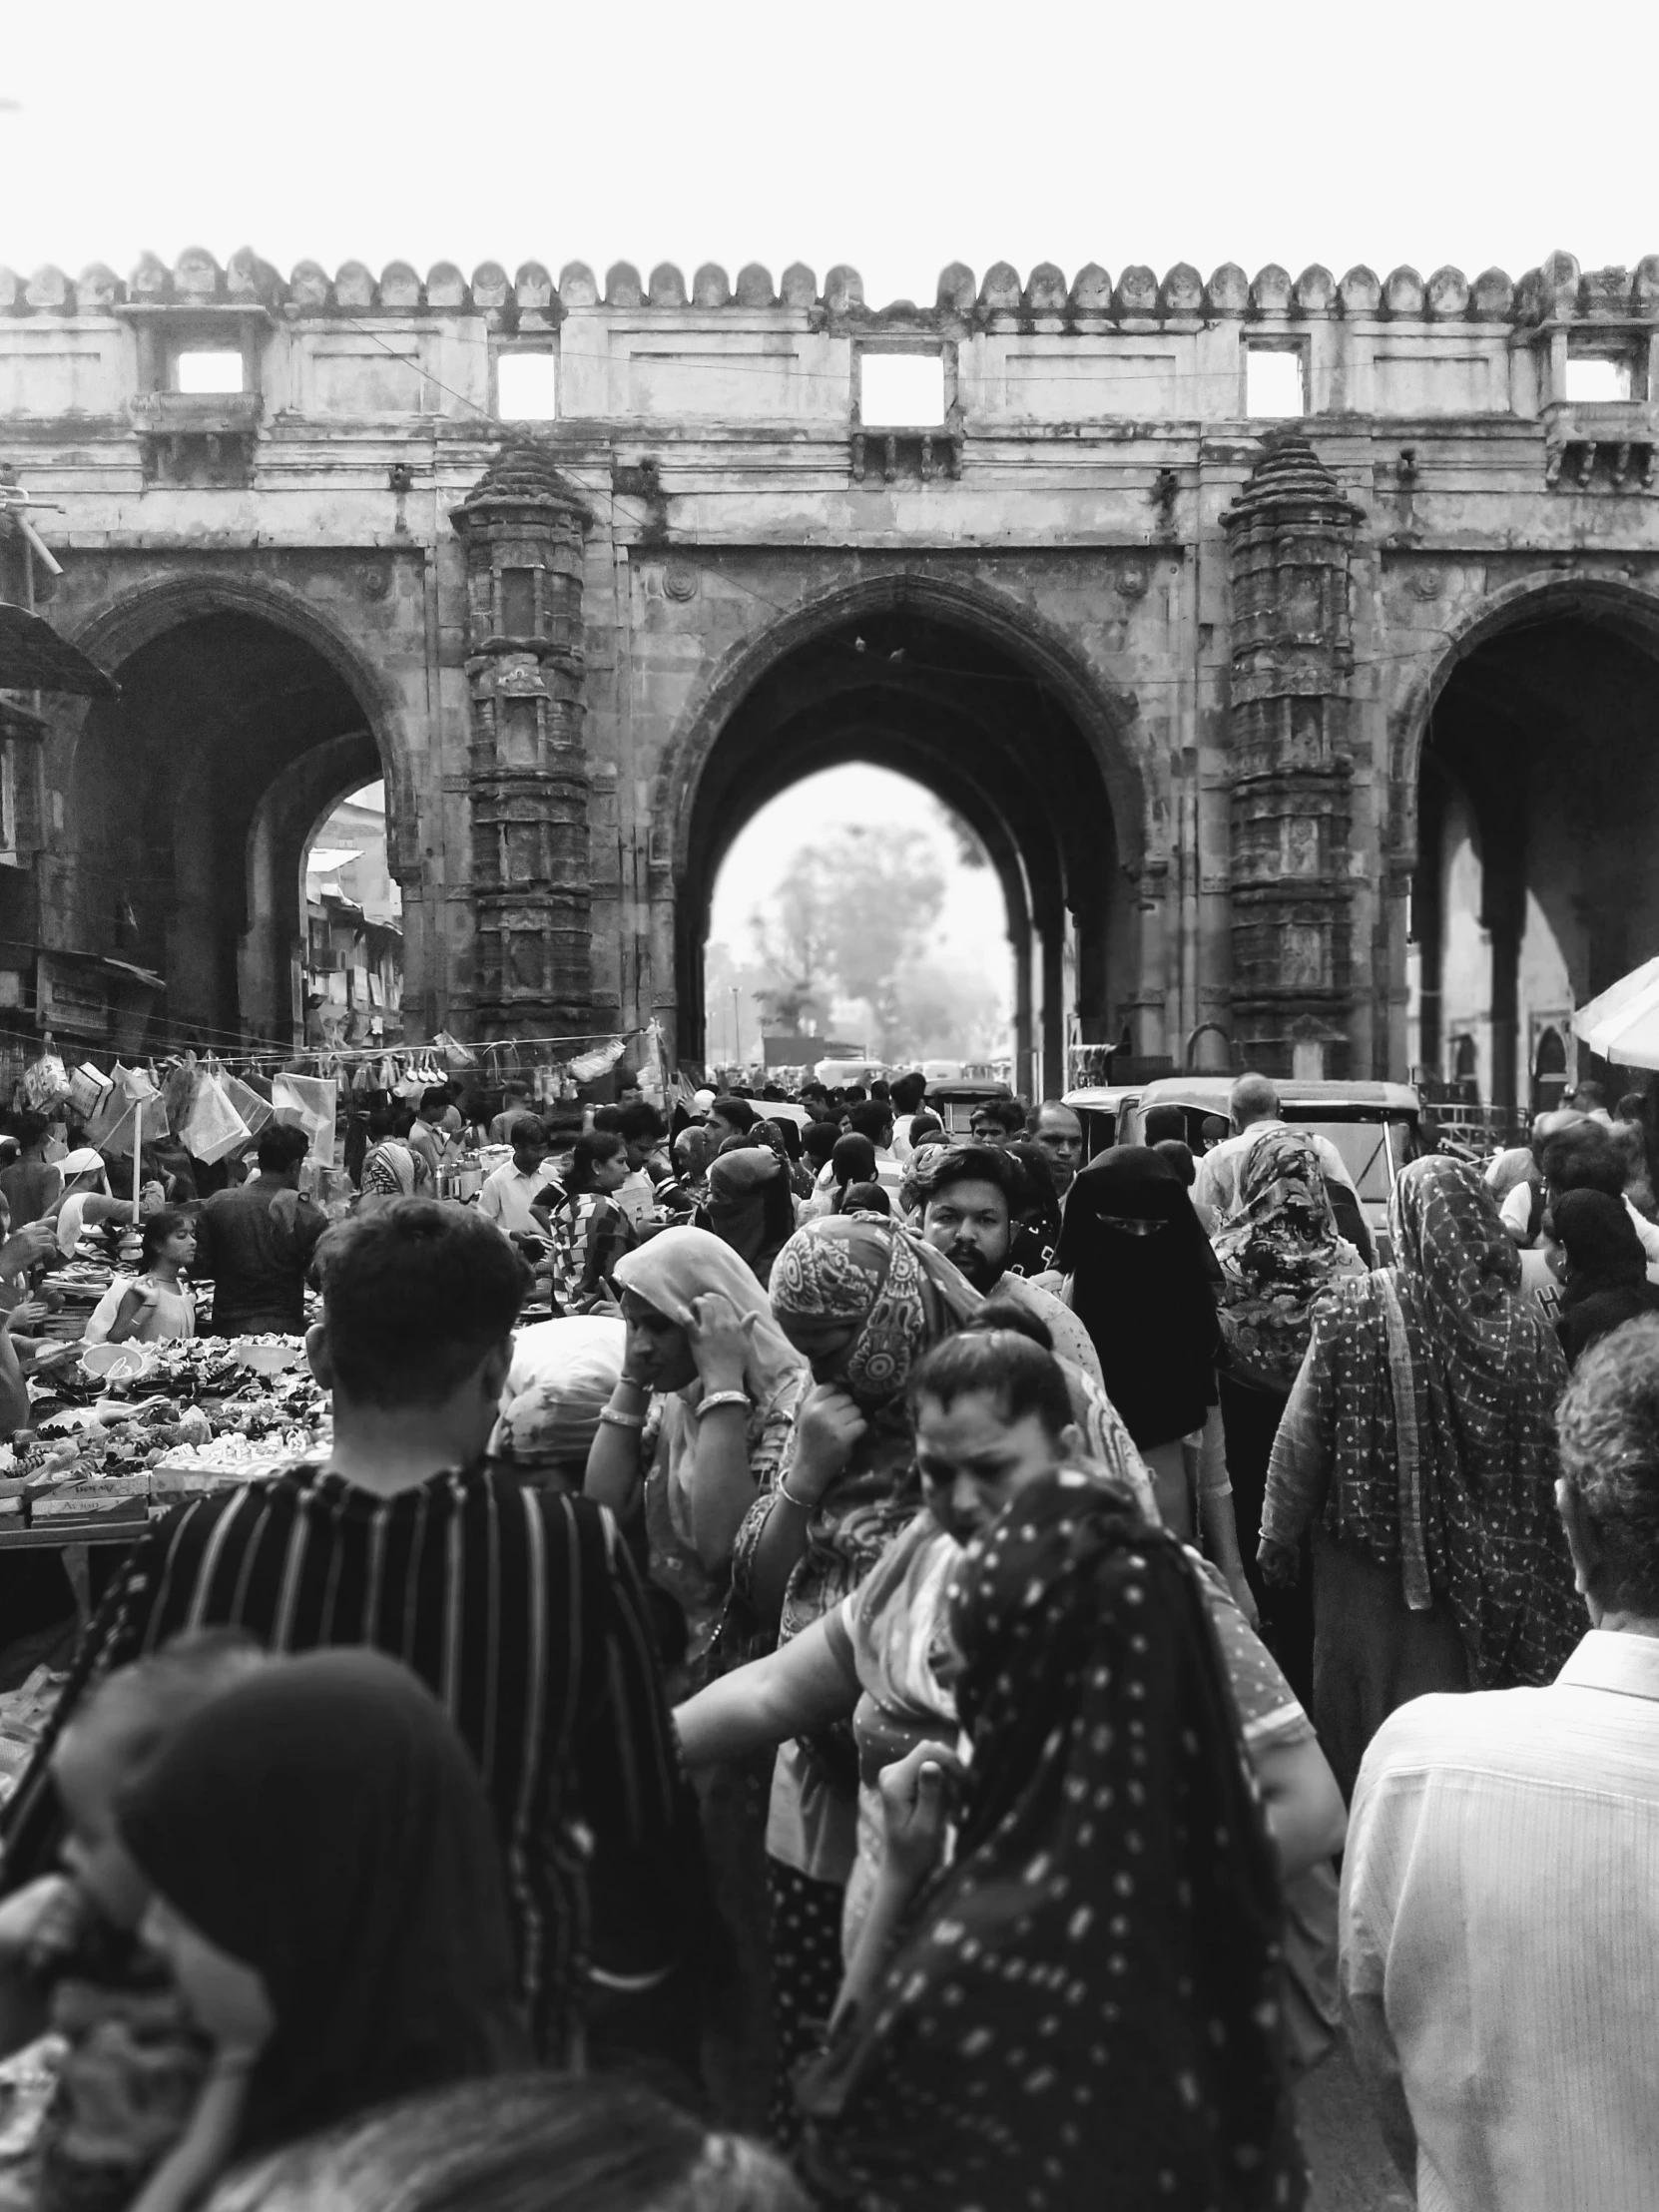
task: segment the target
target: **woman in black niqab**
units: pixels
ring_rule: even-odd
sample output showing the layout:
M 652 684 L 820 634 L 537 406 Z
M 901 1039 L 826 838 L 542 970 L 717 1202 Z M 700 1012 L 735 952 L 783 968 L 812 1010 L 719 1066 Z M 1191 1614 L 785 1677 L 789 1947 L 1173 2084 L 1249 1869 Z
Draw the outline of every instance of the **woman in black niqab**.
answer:
M 176 2191 L 160 2173 L 142 2201 L 186 2201 L 230 2158 L 279 2145 L 390 2099 L 531 2063 L 516 2000 L 514 1962 L 492 1815 L 469 1755 L 449 1720 L 414 1674 L 375 1652 L 325 1651 L 273 1663 L 195 1715 L 122 1800 L 117 1815 L 121 1838 L 151 1884 L 165 1915 L 259 1977 L 271 2026 L 257 2052 L 220 2055 L 240 2078 L 227 2094 L 227 2064 L 217 2067 L 187 2140 L 174 2155 Z
M 1069 1279 L 1070 1303 L 1096 1345 L 1108 1394 L 1143 1453 L 1202 1429 L 1215 1395 L 1214 1374 L 1220 1340 L 1215 1291 L 1221 1275 L 1185 1188 L 1169 1162 L 1150 1147 L 1120 1146 L 1107 1150 L 1077 1176 L 1067 1197 L 1055 1266 Z

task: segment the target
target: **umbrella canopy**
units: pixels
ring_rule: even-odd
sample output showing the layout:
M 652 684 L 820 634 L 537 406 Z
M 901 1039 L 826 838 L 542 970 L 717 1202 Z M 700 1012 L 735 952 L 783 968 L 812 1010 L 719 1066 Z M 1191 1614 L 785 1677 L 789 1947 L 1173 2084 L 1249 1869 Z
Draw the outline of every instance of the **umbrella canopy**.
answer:
M 16 604 L 0 602 L 0 688 L 77 694 L 93 698 L 118 698 L 119 686 L 89 658 L 56 632 L 44 618 Z
M 1625 976 L 1572 1015 L 1571 1024 L 1576 1036 L 1593 1051 L 1616 1064 L 1653 1069 L 1659 1068 L 1659 958 L 1654 958 Z

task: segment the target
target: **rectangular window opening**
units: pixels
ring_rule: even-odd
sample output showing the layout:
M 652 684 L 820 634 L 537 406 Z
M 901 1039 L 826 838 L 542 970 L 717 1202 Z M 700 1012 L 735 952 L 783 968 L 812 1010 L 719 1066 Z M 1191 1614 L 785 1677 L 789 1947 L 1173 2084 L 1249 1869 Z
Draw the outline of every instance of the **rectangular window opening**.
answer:
M 1566 365 L 1566 399 L 1572 403 L 1591 404 L 1623 401 L 1631 397 L 1631 366 L 1628 359 L 1604 355 L 1569 355 Z
M 942 426 L 945 412 L 944 365 L 940 354 L 893 354 L 866 352 L 861 355 L 860 421 L 865 428 L 932 428 Z
M 550 352 L 502 352 L 497 359 L 497 414 L 500 419 L 514 421 L 547 420 L 557 415 L 557 356 Z
M 1283 418 L 1304 415 L 1307 411 L 1304 357 L 1301 347 L 1247 346 L 1246 404 L 1249 418 Z
M 183 394 L 210 395 L 242 392 L 244 388 L 244 364 L 241 352 L 221 349 L 207 350 L 182 351 L 176 358 L 176 389 Z

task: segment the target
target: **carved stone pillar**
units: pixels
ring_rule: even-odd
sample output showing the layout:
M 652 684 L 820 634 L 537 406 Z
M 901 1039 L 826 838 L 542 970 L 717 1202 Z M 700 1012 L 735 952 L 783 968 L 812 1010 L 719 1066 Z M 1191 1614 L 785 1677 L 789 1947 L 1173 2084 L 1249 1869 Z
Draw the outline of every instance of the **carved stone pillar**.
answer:
M 1275 434 L 1237 503 L 1222 517 L 1229 543 L 1233 617 L 1230 692 L 1233 1031 L 1240 1064 L 1278 1076 L 1347 1077 L 1353 986 L 1349 858 L 1352 784 L 1350 558 L 1362 516 L 1299 431 Z
M 504 450 L 450 518 L 467 553 L 467 671 L 471 700 L 468 795 L 471 825 L 470 900 L 475 920 L 474 1025 L 478 1038 L 586 1034 L 592 1025 L 589 779 L 582 738 L 584 668 L 582 610 L 583 538 L 592 516 L 541 449 L 523 444 Z

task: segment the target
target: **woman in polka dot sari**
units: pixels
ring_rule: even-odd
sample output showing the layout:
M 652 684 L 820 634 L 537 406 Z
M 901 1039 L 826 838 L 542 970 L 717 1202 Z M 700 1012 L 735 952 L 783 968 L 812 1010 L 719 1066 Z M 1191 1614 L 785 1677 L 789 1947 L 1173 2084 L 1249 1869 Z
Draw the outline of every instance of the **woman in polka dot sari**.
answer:
M 1350 1794 L 1366 1745 L 1390 1710 L 1425 1692 L 1541 1685 L 1552 1680 L 1588 1625 L 1553 1498 L 1556 1463 L 1554 1409 L 1567 1376 L 1554 1330 L 1520 1286 L 1520 1259 L 1475 1171 L 1437 1154 L 1410 1164 L 1398 1180 L 1390 1213 L 1395 1266 L 1336 1288 L 1315 1311 L 1312 1340 L 1273 1447 L 1263 1519 L 1262 1568 L 1269 1581 L 1294 1574 L 1298 1539 L 1312 1527 L 1315 1614 L 1314 1720 L 1340 1785 Z
M 927 1887 L 870 2002 L 837 2021 L 835 2045 L 810 2085 L 810 2170 L 831 2201 L 954 2212 L 1093 2212 L 1109 2206 L 1238 2212 L 1303 2204 L 1307 2192 L 1282 2059 L 1278 1996 L 1280 1890 L 1276 1861 L 1245 1771 L 1236 1718 L 1195 1564 L 1110 1489 L 1071 1469 L 1040 1478 L 964 1553 L 951 1594 L 951 1630 L 961 1658 L 956 1707 L 972 1743 L 955 1861 Z

